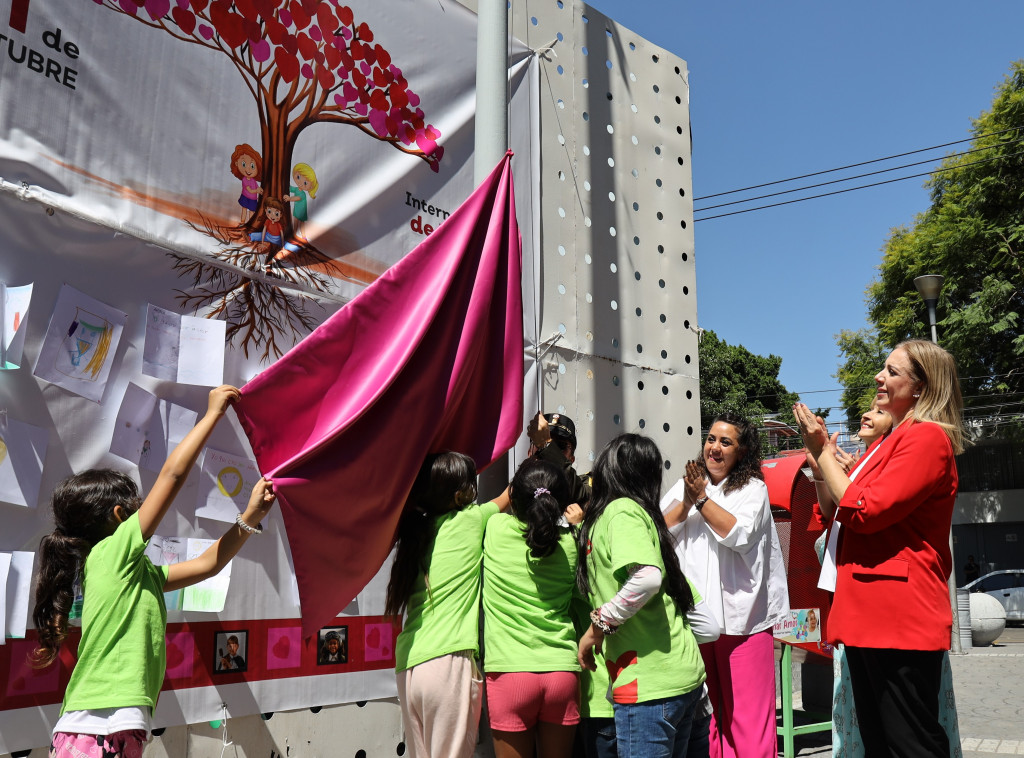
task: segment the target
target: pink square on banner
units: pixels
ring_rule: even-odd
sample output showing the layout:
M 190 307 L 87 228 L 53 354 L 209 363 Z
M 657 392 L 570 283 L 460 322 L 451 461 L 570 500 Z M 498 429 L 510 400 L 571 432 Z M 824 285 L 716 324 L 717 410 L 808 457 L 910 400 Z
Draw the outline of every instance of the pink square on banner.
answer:
M 301 662 L 302 641 L 301 636 L 301 626 L 281 628 L 270 628 L 268 632 L 267 655 L 267 670 L 297 668 Z
M 166 676 L 167 680 L 178 679 L 188 679 L 192 677 L 193 673 L 196 649 L 194 635 L 190 632 L 177 632 L 166 635 L 166 653 L 167 657 Z
M 35 642 L 26 640 L 10 641 L 11 653 L 10 674 L 6 689 L 6 696 L 9 697 L 57 692 L 60 687 L 59 673 L 60 669 L 60 664 L 56 662 L 43 669 L 34 669 L 29 663 L 28 658 L 35 649 Z
M 364 628 L 364 662 L 391 660 L 393 656 L 393 626 L 389 623 L 382 624 L 366 624 Z

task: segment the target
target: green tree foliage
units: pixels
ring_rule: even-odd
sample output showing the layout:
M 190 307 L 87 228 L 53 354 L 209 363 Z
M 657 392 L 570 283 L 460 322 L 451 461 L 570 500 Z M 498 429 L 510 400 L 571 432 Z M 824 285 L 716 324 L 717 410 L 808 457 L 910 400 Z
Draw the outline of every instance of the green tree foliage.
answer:
M 798 395 L 788 391 L 778 378 L 783 358 L 774 355 L 762 356 L 754 354 L 742 346 L 729 345 L 709 329 L 702 333 L 699 347 L 701 427 L 706 431 L 715 417 L 726 411 L 738 413 L 760 423 L 766 415 L 778 414 L 780 422 L 796 425 L 791 406 L 798 400 Z
M 912 226 L 895 228 L 886 242 L 878 279 L 866 291 L 873 334 L 844 332 L 836 338 L 847 360 L 836 375 L 847 389 L 844 404 L 863 403 L 866 362 L 906 338 L 928 336 L 926 310 L 912 280 L 925 272 L 946 277 L 938 305 L 939 341 L 957 360 L 965 396 L 1024 392 L 1024 336 L 1020 317 L 1024 309 L 1024 74 L 1024 61 L 1017 61 L 997 90 L 991 109 L 973 121 L 971 153 L 947 157 L 925 185 L 931 188 L 931 207 L 916 217 Z

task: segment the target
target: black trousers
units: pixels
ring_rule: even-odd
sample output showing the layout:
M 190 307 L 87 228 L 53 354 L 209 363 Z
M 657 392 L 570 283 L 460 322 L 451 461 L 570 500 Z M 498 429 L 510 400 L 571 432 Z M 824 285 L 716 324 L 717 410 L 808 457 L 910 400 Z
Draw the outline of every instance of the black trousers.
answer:
M 846 653 L 854 699 L 866 756 L 870 758 L 950 758 L 950 749 L 948 738 L 938 719 L 943 652 L 847 647 Z

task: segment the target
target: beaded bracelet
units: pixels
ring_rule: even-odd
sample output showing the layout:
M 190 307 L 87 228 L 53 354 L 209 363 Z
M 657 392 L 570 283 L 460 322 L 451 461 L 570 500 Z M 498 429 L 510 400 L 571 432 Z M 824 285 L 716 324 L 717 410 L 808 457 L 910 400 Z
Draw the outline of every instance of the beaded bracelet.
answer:
M 590 612 L 590 619 L 595 627 L 601 630 L 603 634 L 607 636 L 615 633 L 619 628 L 610 625 L 601 619 L 599 609 L 595 609 Z
M 246 523 L 242 518 L 242 514 L 238 513 L 236 516 L 235 522 L 237 526 L 250 535 L 263 533 L 263 527 L 261 521 L 255 528 Z

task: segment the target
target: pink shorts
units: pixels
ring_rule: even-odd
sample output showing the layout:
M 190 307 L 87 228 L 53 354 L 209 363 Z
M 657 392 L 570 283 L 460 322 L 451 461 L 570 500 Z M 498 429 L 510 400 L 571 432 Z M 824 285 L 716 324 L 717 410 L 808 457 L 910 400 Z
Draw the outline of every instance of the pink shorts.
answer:
M 54 734 L 51 741 L 50 758 L 141 758 L 148 737 L 145 730 L 127 730 L 108 735 L 95 735 L 59 733 Z
M 579 723 L 579 687 L 577 675 L 573 672 L 506 672 L 486 674 L 486 687 L 490 726 L 492 730 L 513 732 L 524 731 L 532 728 L 539 722 L 563 725 L 574 725 Z

